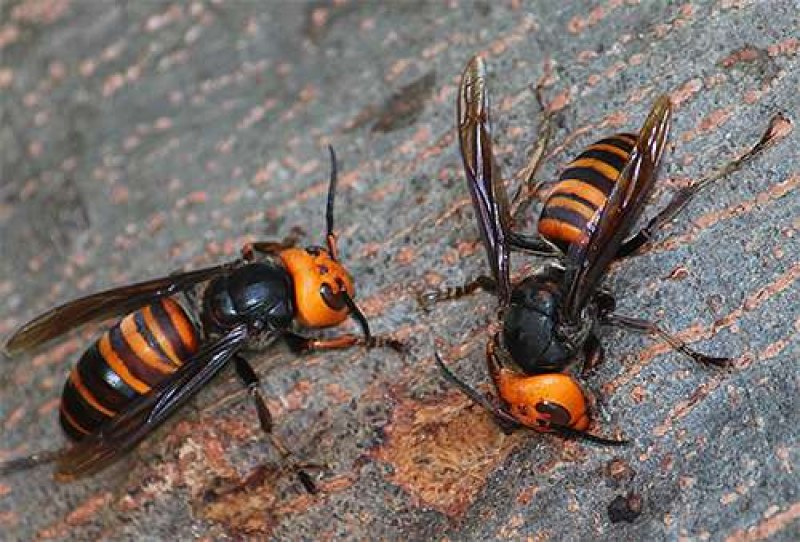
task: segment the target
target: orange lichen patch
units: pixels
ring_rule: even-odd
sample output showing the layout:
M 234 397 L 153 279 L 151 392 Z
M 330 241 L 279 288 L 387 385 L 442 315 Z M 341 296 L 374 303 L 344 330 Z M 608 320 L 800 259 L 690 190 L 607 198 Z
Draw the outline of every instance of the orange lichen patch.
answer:
M 309 380 L 298 380 L 291 390 L 277 400 L 267 399 L 268 406 L 274 417 L 279 417 L 288 411 L 295 411 L 303 407 L 307 402 L 310 395 L 312 394 L 314 386 Z M 311 358 L 305 357 L 304 364 L 311 361 Z
M 65 521 L 68 525 L 73 526 L 85 524 L 92 520 L 96 515 L 98 511 L 108 506 L 112 499 L 112 494 L 109 492 L 105 492 L 89 498 L 66 516 Z
M 538 26 L 533 17 L 529 15 L 525 15 L 521 17 L 521 22 L 509 31 L 502 33 L 500 38 L 492 42 L 483 50 L 476 53 L 480 56 L 487 58 L 498 56 L 508 49 L 511 45 L 525 41 L 531 33 L 538 30 Z
M 280 118 L 281 122 L 286 122 L 292 119 L 306 109 L 309 104 L 318 99 L 320 93 L 319 89 L 309 84 L 300 90 L 297 101 L 286 109 Z
M 44 352 L 35 356 L 31 362 L 34 367 L 41 367 L 56 364 L 62 364 L 77 361 L 77 354 L 82 345 L 77 340 L 73 339 L 55 345 Z
M 275 490 L 275 477 L 279 474 L 273 469 L 259 468 L 246 477 L 235 482 L 228 481 L 229 487 L 207 490 L 202 498 L 194 502 L 194 514 L 199 517 L 223 525 L 232 532 L 241 535 L 268 534 L 278 523 L 277 506 L 280 498 Z
M 629 123 L 629 116 L 624 110 L 611 113 L 599 122 L 582 126 L 578 128 L 563 138 L 560 144 L 553 147 L 547 154 L 546 158 L 551 158 L 561 153 L 573 143 L 578 138 L 588 133 L 602 133 L 608 128 L 618 128 Z
M 69 528 L 87 524 L 97 517 L 99 511 L 106 508 L 111 504 L 113 497 L 112 492 L 103 492 L 87 499 L 70 513 L 63 519 L 37 532 L 36 539 L 63 538 L 69 538 L 67 535 Z
M 343 404 L 351 400 L 352 396 L 346 388 L 337 383 L 330 383 L 325 385 L 325 391 L 327 396 L 331 403 L 338 404 Z
M 702 79 L 695 78 L 688 81 L 676 90 L 670 94 L 670 100 L 674 107 L 678 107 L 690 99 L 702 89 L 703 85 Z
M 781 56 L 792 56 L 798 54 L 800 51 L 800 39 L 794 38 L 789 38 L 776 44 L 768 47 L 768 53 L 770 57 Z
M 37 413 L 41 416 L 47 415 L 49 414 L 58 408 L 61 402 L 61 398 L 54 398 L 44 403 L 37 408 Z
M 797 340 L 797 337 L 800 336 L 800 318 L 794 321 L 794 332 L 771 343 L 764 348 L 757 358 L 761 360 L 771 359 L 775 357 L 785 350 L 790 345 Z
M 584 30 L 593 26 L 594 26 L 604 19 L 616 7 L 622 3 L 618 1 L 617 5 L 611 5 L 611 11 L 601 6 L 598 6 L 591 10 L 585 17 L 579 16 L 574 17 L 567 23 L 567 30 L 572 34 L 579 34 Z
M 4 48 L 5 46 L 16 42 L 19 37 L 20 33 L 19 29 L 16 25 L 10 24 L 6 24 L 0 28 L 0 49 Z
M 223 478 L 236 475 L 236 470 L 226 457 L 225 452 L 226 447 L 218 436 L 207 430 L 207 425 L 203 428 L 191 424 L 199 431 L 191 437 L 184 439 L 178 449 L 177 476 L 176 481 L 187 486 L 192 496 L 198 496 L 204 492 L 208 481 L 218 477 Z
M 0 526 L 7 528 L 11 528 L 17 526 L 19 523 L 20 519 L 18 514 L 12 511 L 8 511 L 4 512 L 0 512 Z
M 348 489 L 353 486 L 358 479 L 357 475 L 355 473 L 351 474 L 328 477 L 318 483 L 318 487 L 321 492 L 329 495 L 333 493 L 337 493 Z
M 9 68 L 0 68 L 0 88 L 8 88 L 14 80 L 13 70 Z
M 515 500 L 519 504 L 524 506 L 529 504 L 541 488 L 538 486 L 529 486 L 531 487 L 524 488 L 517 496 Z
M 483 487 L 488 476 L 503 461 L 510 450 L 511 438 L 505 436 L 497 427 L 490 414 L 478 407 L 471 406 L 461 393 L 453 391 L 433 402 L 422 403 L 408 399 L 402 400 L 394 410 L 392 422 L 385 429 L 388 443 L 372 452 L 374 458 L 392 465 L 395 471 L 390 480 L 397 484 L 426 506 L 432 507 L 450 516 L 460 516 L 474 500 Z
M 456 246 L 456 250 L 460 258 L 464 258 L 469 257 L 476 253 L 482 245 L 481 241 L 476 240 L 474 241 L 464 241 L 458 242 Z
M 199 517 L 220 524 L 232 534 L 243 535 L 268 534 L 285 516 L 305 512 L 315 501 L 315 497 L 303 492 L 299 492 L 294 489 L 287 491 L 285 486 L 297 484 L 296 480 L 288 476 L 286 471 L 279 466 L 258 466 L 242 477 L 237 475 L 217 477 L 212 487 L 206 487 L 201 494 L 196 495 L 192 503 L 194 514 Z M 344 476 L 319 484 L 318 488 L 326 494 L 334 493 L 351 487 L 354 480 Z
M 70 0 L 29 0 L 20 3 L 11 9 L 11 19 L 15 21 L 36 24 L 50 24 L 60 19 L 69 9 L 71 4 Z
M 157 31 L 167 26 L 175 23 L 183 19 L 185 15 L 183 8 L 179 5 L 172 5 L 160 13 L 150 16 L 146 21 L 144 26 L 145 30 L 149 33 Z
M 278 467 L 261 467 L 256 468 L 244 477 L 219 478 L 215 487 L 206 489 L 200 498 L 193 500 L 193 511 L 196 516 L 220 524 L 234 535 L 243 536 L 268 535 L 284 516 L 305 511 L 313 502 L 313 497 L 306 494 L 293 493 L 291 498 L 282 496 L 279 481 L 287 475 Z
M 547 105 L 547 113 L 554 113 L 560 111 L 566 107 L 570 104 L 570 97 L 571 97 L 569 89 L 567 89 L 553 97 Z
M 19 406 L 10 413 L 3 422 L 3 426 L 5 430 L 10 430 L 16 427 L 22 419 L 27 411 L 27 409 L 23 406 Z
M 737 530 L 730 534 L 725 540 L 725 542 L 751 542 L 768 539 L 781 532 L 792 527 L 800 517 L 800 502 L 796 502 L 787 509 L 781 512 L 765 514 L 765 519 L 759 523 L 744 530 Z
M 295 490 L 296 479 L 278 465 L 256 468 L 245 476 L 238 475 L 236 466 L 225 457 L 231 441 L 227 423 L 220 425 L 219 418 L 180 422 L 174 428 L 166 440 L 178 443 L 178 461 L 159 464 L 151 474 L 145 477 L 120 500 L 119 507 L 130 512 L 173 491 L 179 486 L 185 487 L 190 495 L 192 508 L 198 517 L 218 523 L 233 534 L 253 534 L 268 533 L 277 523 L 280 516 L 305 510 L 312 502 L 308 496 Z M 337 479 L 338 487 L 350 487 Z M 324 489 L 336 491 L 335 483 Z M 286 499 L 284 493 L 293 496 Z
M 764 53 L 763 51 L 751 46 L 745 46 L 736 50 L 719 62 L 723 67 L 728 68 L 732 67 L 737 64 L 744 63 L 749 63 L 758 60 Z
M 397 253 L 394 258 L 396 263 L 400 265 L 405 266 L 412 264 L 415 260 L 417 255 L 415 250 L 411 247 L 402 247 Z
M 396 61 L 388 68 L 387 73 L 385 78 L 387 82 L 391 82 L 397 79 L 404 73 L 408 70 L 409 67 L 413 65 L 413 60 L 408 58 L 403 58 Z
M 680 140 L 686 142 L 691 141 L 699 135 L 714 131 L 729 120 L 732 116 L 734 112 L 733 107 L 728 107 L 719 109 L 710 113 L 701 120 L 696 129 L 685 132 L 680 135 Z
M 426 124 L 422 124 L 417 129 L 411 137 L 411 138 L 402 143 L 398 146 L 396 146 L 397 152 L 402 155 L 411 155 L 415 153 L 416 149 L 423 148 L 432 140 L 433 136 L 430 125 Z

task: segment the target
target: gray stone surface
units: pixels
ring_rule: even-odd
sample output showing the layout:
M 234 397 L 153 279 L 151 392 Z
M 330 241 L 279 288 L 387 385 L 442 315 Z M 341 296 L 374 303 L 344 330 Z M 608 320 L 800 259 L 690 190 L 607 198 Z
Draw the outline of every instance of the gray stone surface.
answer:
M 797 1 L 602 2 L 589 9 L 580 2 L 286 2 L 202 1 L 187 3 L 26 0 L 0 3 L 0 336 L 56 303 L 109 286 L 230 259 L 244 240 L 283 236 L 300 225 L 313 243 L 321 241 L 328 143 L 335 145 L 343 164 L 338 211 L 343 251 L 374 329 L 412 341 L 409 355 L 362 350 L 297 358 L 281 347 L 253 356 L 276 416 L 276 429 L 306 461 L 329 464 L 320 475 L 321 495 L 307 497 L 291 477 L 270 471 L 277 457 L 261 439 L 250 404 L 228 372 L 135 452 L 100 476 L 60 486 L 46 467 L 0 478 L 0 538 L 7 540 L 247 538 L 315 539 L 796 540 L 799 534 L 797 429 L 800 310 L 800 210 L 797 130 L 754 163 L 698 198 L 681 219 L 662 232 L 651 252 L 617 265 L 607 279 L 626 312 L 659 319 L 699 349 L 740 357 L 736 370 L 718 371 L 696 366 L 642 337 L 608 330 L 606 364 L 584 382 L 599 395 L 598 430 L 628 436 L 630 447 L 610 450 L 533 434 L 503 436 L 483 413 L 442 382 L 432 361 L 433 336 L 456 371 L 477 385 L 487 385 L 482 352 L 495 301 L 484 293 L 422 313 L 414 302 L 417 288 L 459 283 L 486 268 L 454 143 L 454 99 L 458 77 L 469 55 L 482 51 L 489 64 L 498 158 L 509 179 L 522 168 L 537 131 L 537 106 L 528 88 L 554 66 L 544 94 L 549 101 L 567 98 L 544 173 L 550 177 L 584 145 L 605 134 L 638 126 L 656 95 L 669 91 L 678 105 L 658 202 L 682 184 L 752 144 L 775 111 L 798 116 L 800 12 Z M 68 370 L 99 328 L 92 328 L 34 355 L 2 360 L 0 371 L 0 457 L 7 458 L 64 444 L 57 423 L 58 396 Z M 641 499 L 641 514 L 631 523 L 609 521 L 609 504 L 628 493 Z M 536 260 L 518 258 L 514 270 L 527 270 Z

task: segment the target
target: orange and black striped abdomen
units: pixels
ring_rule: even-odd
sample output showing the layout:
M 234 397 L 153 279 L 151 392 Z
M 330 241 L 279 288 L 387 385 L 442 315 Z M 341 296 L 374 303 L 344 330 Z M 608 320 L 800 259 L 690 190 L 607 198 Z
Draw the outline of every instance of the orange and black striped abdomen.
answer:
M 539 234 L 555 244 L 566 252 L 571 244 L 577 241 L 581 236 L 587 223 L 605 203 L 614 186 L 619 173 L 627 162 L 636 140 L 636 134 L 618 134 L 593 143 L 565 168 L 545 203 L 538 224 Z
M 198 350 L 200 339 L 197 327 L 178 303 L 170 298 L 164 298 L 125 317 L 102 335 L 94 345 L 85 352 L 71 372 L 63 390 L 60 412 L 60 423 L 69 437 L 78 440 L 94 432 L 104 423 L 124 410 L 135 399 L 144 394 L 176 370 Z

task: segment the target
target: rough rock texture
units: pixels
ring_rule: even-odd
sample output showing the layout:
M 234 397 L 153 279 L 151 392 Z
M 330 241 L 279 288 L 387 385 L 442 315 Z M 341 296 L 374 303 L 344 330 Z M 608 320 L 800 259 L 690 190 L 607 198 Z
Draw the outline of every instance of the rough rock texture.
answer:
M 442 382 L 432 362 L 433 337 L 453 369 L 475 385 L 487 386 L 482 351 L 495 300 L 485 293 L 420 312 L 414 294 L 421 288 L 462 282 L 486 269 L 454 142 L 454 100 L 458 78 L 468 56 L 481 51 L 489 63 L 498 158 L 512 185 L 537 134 L 537 107 L 529 86 L 544 80 L 546 101 L 563 106 L 544 174 L 552 178 L 569 157 L 603 134 L 637 127 L 657 94 L 668 91 L 676 104 L 675 124 L 657 201 L 754 142 L 774 111 L 800 112 L 800 7 L 796 1 L 601 2 L 589 10 L 579 2 L 334 2 L 115 2 L 60 0 L 5 1 L 0 8 L 0 336 L 56 303 L 110 286 L 233 258 L 244 240 L 281 237 L 300 225 L 311 242 L 321 242 L 328 143 L 340 153 L 342 174 L 337 213 L 343 253 L 358 280 L 359 298 L 375 329 L 413 342 L 410 354 L 352 351 L 297 358 L 281 346 L 253 357 L 276 417 L 276 430 L 305 461 L 328 465 L 319 475 L 321 495 L 308 497 L 291 476 L 274 471 L 276 456 L 259 433 L 252 407 L 229 371 L 134 453 L 100 476 L 68 485 L 53 483 L 48 466 L 0 478 L 0 539 L 17 540 L 238 538 L 311 539 L 750 540 L 798 539 L 798 358 L 800 354 L 800 208 L 797 130 L 754 163 L 700 196 L 645 254 L 615 266 L 608 279 L 626 313 L 656 318 L 699 349 L 739 357 L 734 371 L 697 367 L 647 338 L 610 330 L 604 336 L 607 362 L 584 383 L 599 395 L 597 431 L 630 437 L 628 448 L 609 449 L 530 434 L 503 435 L 482 411 Z M 31 356 L 3 360 L 0 369 L 0 458 L 63 445 L 57 421 L 59 391 L 70 366 L 99 329 L 95 326 Z M 518 257 L 514 271 L 525 272 L 537 260 Z

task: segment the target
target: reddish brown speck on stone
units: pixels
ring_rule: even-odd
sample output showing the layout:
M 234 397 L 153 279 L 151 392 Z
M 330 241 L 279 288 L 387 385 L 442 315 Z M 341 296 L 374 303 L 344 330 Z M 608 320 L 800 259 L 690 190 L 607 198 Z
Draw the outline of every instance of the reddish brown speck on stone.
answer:
M 606 473 L 611 479 L 618 483 L 632 480 L 636 474 L 634 470 L 626 460 L 619 458 L 615 458 L 608 463 L 606 467 Z
M 73 526 L 84 524 L 92 520 L 97 514 L 99 510 L 109 505 L 112 500 L 112 494 L 109 492 L 104 492 L 86 500 L 66 516 L 65 520 L 68 525 Z
M 666 277 L 667 279 L 671 280 L 680 281 L 685 279 L 689 277 L 690 273 L 687 267 L 683 265 L 679 265 L 672 270 Z

